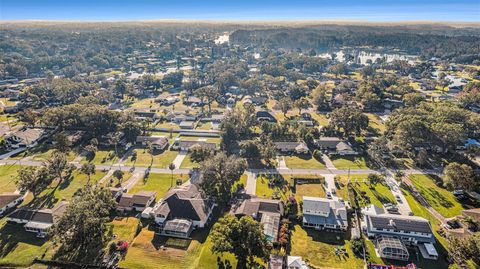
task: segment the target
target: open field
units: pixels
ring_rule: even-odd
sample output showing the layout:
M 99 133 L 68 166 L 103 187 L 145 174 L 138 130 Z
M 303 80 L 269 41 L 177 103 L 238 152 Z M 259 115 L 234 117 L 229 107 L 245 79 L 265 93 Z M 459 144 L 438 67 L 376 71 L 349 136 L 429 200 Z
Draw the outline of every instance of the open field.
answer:
M 445 217 L 450 218 L 461 214 L 461 212 L 464 208 L 456 199 L 454 195 L 449 191 L 443 188 L 436 185 L 432 176 L 426 175 L 411 175 L 410 179 L 421 194 L 434 209 Z
M 192 161 L 191 159 L 191 155 L 189 154 L 187 154 L 185 158 L 181 164 L 180 168 L 196 168 L 200 166 L 200 164 Z
M 380 183 L 374 185 L 370 185 L 367 180 L 368 175 L 364 174 L 354 175 L 350 175 L 350 181 L 353 187 L 357 192 L 359 196 L 359 200 L 360 206 L 365 206 L 371 204 L 382 207 L 384 203 L 391 203 L 396 204 L 396 201 L 388 186 Z M 342 187 L 339 191 L 338 189 L 336 194 L 346 200 L 348 200 L 348 193 L 347 189 L 348 175 L 337 175 L 337 180 Z

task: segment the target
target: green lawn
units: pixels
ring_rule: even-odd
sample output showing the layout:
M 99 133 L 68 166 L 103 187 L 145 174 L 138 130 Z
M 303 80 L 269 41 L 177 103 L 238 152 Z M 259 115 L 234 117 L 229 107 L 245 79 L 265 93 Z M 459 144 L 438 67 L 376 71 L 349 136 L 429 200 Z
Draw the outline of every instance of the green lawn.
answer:
M 137 231 L 137 226 L 140 222 L 141 221 L 137 218 L 133 217 L 117 217 L 111 222 L 112 228 L 113 226 L 112 233 L 116 236 L 116 240 L 124 240 L 130 242 L 132 242 L 135 237 L 136 229 Z
M 33 155 L 32 159 L 38 161 L 44 161 L 48 159 L 52 156 L 52 154 L 54 151 L 54 149 L 49 149 L 47 150 L 43 150 Z M 77 155 L 77 153 L 73 150 L 72 150 L 68 152 L 67 159 L 69 161 L 73 161 Z
M 384 132 L 385 130 L 385 126 L 382 122 L 382 121 L 378 115 L 370 113 L 366 113 L 369 119 L 369 127 L 370 127 L 377 130 L 380 134 Z
M 205 130 L 209 130 L 213 127 L 212 126 L 211 122 L 205 122 L 207 123 L 201 122 L 200 121 L 198 125 L 197 125 L 196 129 Z
M 195 168 L 199 167 L 199 163 L 193 162 L 190 157 L 192 155 L 188 154 L 187 154 L 185 158 L 181 164 L 180 168 Z
M 337 157 L 332 157 L 331 159 L 334 165 L 337 169 L 368 169 L 367 164 L 366 166 L 365 158 L 361 156 L 354 156 L 356 157 L 351 156 L 347 156 L 339 157 L 341 156 Z
M 295 256 L 301 256 L 307 262 L 315 267 L 326 268 L 335 268 L 362 269 L 364 264 L 363 260 L 354 256 L 350 248 L 350 242 L 343 239 L 337 239 L 337 236 L 342 237 L 342 235 L 334 233 L 316 231 L 313 229 L 304 229 L 299 225 L 295 225 L 292 231 L 291 238 L 291 250 L 290 255 Z M 343 247 L 347 251 L 347 255 L 335 256 L 335 250 L 337 246 Z
M 445 217 L 449 218 L 454 216 L 461 215 L 461 211 L 465 208 L 458 202 L 453 194 L 449 191 L 436 185 L 434 181 L 434 178 L 428 175 L 422 175 L 411 175 L 410 179 L 421 194 L 433 208 Z
M 355 174 L 350 176 L 350 181 L 352 185 L 357 191 L 359 195 L 359 202 L 360 206 L 365 206 L 371 204 L 382 207 L 384 203 L 391 203 L 396 204 L 396 200 L 390 190 L 386 185 L 379 183 L 375 185 L 370 186 L 367 179 L 368 175 L 364 174 Z M 338 181 L 344 187 L 337 191 L 339 196 L 348 201 L 348 194 L 346 187 L 348 175 L 337 175 Z M 365 196 L 363 198 L 361 195 L 362 190 L 365 192 Z
M 73 173 L 73 177 L 70 181 L 65 179 L 59 186 L 57 181 L 53 182 L 50 187 L 45 190 L 39 195 L 35 204 L 39 203 L 43 207 L 53 207 L 58 201 L 65 200 L 71 200 L 77 190 L 85 186 L 88 182 L 93 185 L 101 179 L 107 173 L 96 170 L 96 173 L 90 176 L 90 182 L 87 176 L 79 172 L 79 170 L 75 170 Z
M 119 158 L 118 155 L 117 157 L 114 150 L 99 150 L 95 153 L 95 157 L 90 161 L 95 164 L 113 164 L 117 162 L 118 162 Z M 82 163 L 87 162 L 86 157 L 82 157 Z
M 256 184 L 256 195 L 261 198 L 271 198 L 274 194 L 278 197 L 285 199 L 291 195 L 291 191 L 288 188 L 288 184 L 287 180 L 285 180 L 285 184 L 282 186 L 275 186 L 271 189 L 268 185 L 268 179 L 265 175 L 261 175 L 257 177 Z
M 216 143 L 220 143 L 221 142 L 221 138 L 220 137 L 216 137 L 198 136 L 182 136 L 178 137 L 182 140 L 195 141 L 201 140 L 204 141 Z
M 323 126 L 328 126 L 329 122 L 329 121 L 326 116 L 325 114 L 311 113 L 313 119 L 314 119 L 319 122 L 320 125 Z
M 324 189 L 322 185 L 320 184 L 302 184 L 298 185 L 298 183 L 295 188 L 295 196 L 297 201 L 299 201 L 303 200 L 302 196 L 321 197 L 326 197 L 326 194 Z
M 152 167 L 159 168 L 167 168 L 170 163 L 172 163 L 175 158 L 178 154 L 178 151 L 173 151 L 167 150 L 161 153 L 157 153 L 153 154 L 153 160 Z M 137 156 L 136 160 L 132 160 L 130 156 L 125 163 L 126 165 L 130 165 L 142 167 L 146 167 L 150 166 L 151 162 L 151 155 L 144 149 L 135 149 Z
M 12 165 L 6 164 L 4 165 L 0 165 L 0 193 L 5 192 L 14 192 L 16 189 L 15 178 L 17 174 L 18 169 L 22 167 L 19 165 Z
M 287 167 L 290 168 L 311 169 L 324 169 L 325 165 L 310 156 L 284 156 L 285 162 Z
M 42 258 L 43 257 L 49 259 L 53 254 L 51 249 L 52 243 L 44 239 L 37 238 L 34 233 L 26 232 L 22 226 L 23 225 L 12 224 L 8 224 L 4 222 L 1 222 L 0 227 L 0 267 L 30 267 L 36 257 Z
M 174 187 L 177 179 L 181 179 L 184 183 L 189 177 L 187 174 L 183 175 L 173 175 L 173 182 L 171 179 L 171 174 L 164 174 L 150 173 L 146 181 L 140 179 L 134 187 L 130 191 L 130 193 L 135 193 L 141 191 L 155 191 L 158 199 L 164 196 L 170 188 L 172 183 Z

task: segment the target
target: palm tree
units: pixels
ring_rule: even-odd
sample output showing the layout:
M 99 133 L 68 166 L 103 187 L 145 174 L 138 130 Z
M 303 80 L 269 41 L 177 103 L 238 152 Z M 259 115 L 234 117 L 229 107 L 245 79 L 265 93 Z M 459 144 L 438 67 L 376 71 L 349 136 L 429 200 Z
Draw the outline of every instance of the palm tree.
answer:
M 170 163 L 169 167 L 168 168 L 170 169 L 171 173 L 171 184 L 170 189 L 173 185 L 173 169 L 174 171 L 176 167 L 174 163 Z

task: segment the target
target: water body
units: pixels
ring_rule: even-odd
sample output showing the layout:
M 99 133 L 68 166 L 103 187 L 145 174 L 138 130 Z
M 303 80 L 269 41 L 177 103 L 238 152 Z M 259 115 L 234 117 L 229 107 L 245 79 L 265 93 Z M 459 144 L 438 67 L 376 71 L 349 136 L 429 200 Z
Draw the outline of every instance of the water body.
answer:
M 384 59 L 387 63 L 391 62 L 395 60 L 404 60 L 412 64 L 417 60 L 417 56 L 398 53 L 391 53 L 375 52 L 363 50 L 340 50 L 329 53 L 323 53 L 318 55 L 318 57 L 332 59 L 332 55 L 334 55 L 335 59 L 340 62 L 353 62 L 362 65 L 367 65 L 370 61 L 373 63 L 380 59 Z

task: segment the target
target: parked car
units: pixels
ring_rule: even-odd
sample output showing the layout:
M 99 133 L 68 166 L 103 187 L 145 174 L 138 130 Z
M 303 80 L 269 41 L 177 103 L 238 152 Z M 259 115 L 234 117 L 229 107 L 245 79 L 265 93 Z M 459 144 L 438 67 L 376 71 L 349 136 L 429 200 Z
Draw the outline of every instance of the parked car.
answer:
M 400 203 L 402 203 L 402 201 L 399 195 L 395 195 L 396 201 Z
M 326 195 L 326 196 L 328 199 L 332 199 L 332 195 L 331 192 L 327 192 Z

